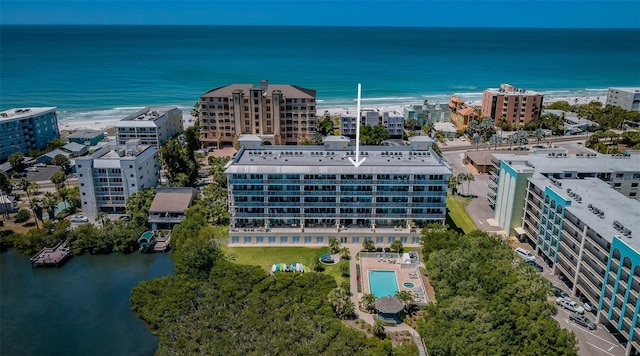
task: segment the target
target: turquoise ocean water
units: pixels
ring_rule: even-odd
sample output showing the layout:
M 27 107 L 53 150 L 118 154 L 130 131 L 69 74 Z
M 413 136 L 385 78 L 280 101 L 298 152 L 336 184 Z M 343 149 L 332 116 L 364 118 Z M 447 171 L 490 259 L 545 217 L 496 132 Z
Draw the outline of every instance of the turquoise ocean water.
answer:
M 363 85 L 363 105 L 395 105 L 419 103 L 424 99 L 446 101 L 450 94 L 459 94 L 466 100 L 479 100 L 483 89 L 507 83 L 557 96 L 604 94 L 608 86 L 640 86 L 640 30 L 412 28 L 358 27 L 239 27 L 161 26 L 0 26 L 0 109 L 29 106 L 57 106 L 62 119 L 93 120 L 103 118 L 117 118 L 139 107 L 155 105 L 176 105 L 188 111 L 202 94 L 213 88 L 233 83 L 249 83 L 257 85 L 262 78 L 280 84 L 294 84 L 317 90 L 318 109 L 354 106 L 357 82 Z

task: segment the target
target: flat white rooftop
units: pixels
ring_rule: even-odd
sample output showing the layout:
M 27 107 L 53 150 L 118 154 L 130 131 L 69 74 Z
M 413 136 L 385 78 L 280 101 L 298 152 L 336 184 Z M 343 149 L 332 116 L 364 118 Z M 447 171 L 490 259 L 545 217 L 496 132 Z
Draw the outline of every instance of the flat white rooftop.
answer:
M 548 179 L 541 175 L 537 174 L 528 180 L 542 189 L 547 186 L 571 203 L 566 209 L 611 243 L 614 235 L 636 251 L 640 251 L 640 201 L 626 197 L 613 189 L 606 183 L 597 178 L 575 179 L 562 179 L 557 181 L 563 185 L 560 187 L 555 185 Z M 625 236 L 623 232 L 614 227 L 614 221 L 631 231 L 630 236 Z M 603 215 L 593 214 L 598 210 L 602 211 Z
M 569 155 L 561 157 L 554 156 L 550 157 L 547 153 L 541 154 L 537 154 L 533 153 L 528 155 L 502 154 L 494 154 L 495 158 L 506 162 L 513 166 L 516 165 L 526 165 L 535 169 L 535 171 L 543 174 L 567 172 L 590 173 L 600 172 L 604 173 L 608 172 L 612 173 L 617 172 L 633 172 L 640 171 L 640 155 L 631 155 L 626 157 L 618 156 L 596 154 L 591 156 L 584 155 Z
M 451 170 L 441 158 L 425 150 L 413 150 L 409 147 L 365 146 L 360 146 L 360 158 L 366 159 L 362 165 L 355 167 L 348 158 L 355 158 L 355 147 L 350 146 L 342 150 L 329 150 L 322 146 L 262 146 L 262 149 L 244 149 L 238 152 L 235 160 L 228 166 L 227 173 L 293 173 L 326 174 L 340 173 L 345 174 L 378 174 L 383 173 L 394 174 L 398 173 L 419 174 L 450 174 Z
M 56 109 L 56 107 L 33 107 L 31 108 L 16 108 L 10 109 L 0 112 L 0 121 L 6 121 L 38 115 Z

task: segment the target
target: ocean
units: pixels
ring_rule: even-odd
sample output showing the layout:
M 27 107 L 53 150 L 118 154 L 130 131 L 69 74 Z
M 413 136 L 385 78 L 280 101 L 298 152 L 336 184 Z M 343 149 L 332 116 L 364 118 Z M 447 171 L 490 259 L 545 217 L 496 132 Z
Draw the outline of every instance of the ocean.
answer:
M 218 87 L 234 83 L 259 84 L 262 79 L 279 84 L 292 84 L 317 90 L 318 112 L 330 108 L 354 107 L 358 83 L 362 83 L 362 105 L 400 105 L 421 103 L 425 98 L 432 102 L 447 102 L 450 95 L 458 95 L 468 101 L 478 101 L 484 89 L 506 83 L 522 88 L 540 91 L 549 96 L 603 96 L 609 86 L 640 86 L 640 29 L 512 29 L 345 27 L 158 26 L 0 26 L 0 109 L 35 106 L 56 106 L 62 120 L 95 120 L 123 117 L 141 107 L 175 105 L 188 114 L 201 94 Z

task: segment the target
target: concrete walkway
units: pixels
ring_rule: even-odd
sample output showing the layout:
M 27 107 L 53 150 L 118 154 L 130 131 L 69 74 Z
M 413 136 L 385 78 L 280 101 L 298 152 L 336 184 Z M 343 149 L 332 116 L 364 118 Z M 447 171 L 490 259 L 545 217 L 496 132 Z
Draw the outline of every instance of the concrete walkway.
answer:
M 374 324 L 374 315 L 361 310 L 360 310 L 358 306 L 361 298 L 364 293 L 358 293 L 357 286 L 357 282 L 356 278 L 357 274 L 356 266 L 358 262 L 356 259 L 356 255 L 362 248 L 362 244 L 343 244 L 342 247 L 347 247 L 350 251 L 351 258 L 350 265 L 350 277 L 351 299 L 355 306 L 357 315 L 361 319 L 373 326 Z M 428 355 L 422 339 L 417 331 L 404 323 L 394 326 L 386 326 L 385 329 L 388 332 L 397 332 L 408 331 L 413 338 L 418 348 L 420 356 L 424 356 Z

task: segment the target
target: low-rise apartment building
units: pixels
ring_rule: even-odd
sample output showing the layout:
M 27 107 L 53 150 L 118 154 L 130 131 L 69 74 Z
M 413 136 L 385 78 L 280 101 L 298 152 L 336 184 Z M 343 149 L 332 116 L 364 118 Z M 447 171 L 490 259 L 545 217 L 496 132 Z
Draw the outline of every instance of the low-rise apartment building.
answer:
M 246 134 L 259 135 L 265 139 L 265 143 L 273 145 L 295 145 L 311 136 L 317 130 L 316 105 L 316 91 L 294 85 L 269 84 L 267 80 L 262 80 L 259 87 L 249 84 L 233 84 L 213 89 L 201 96 L 199 103 L 200 108 L 201 142 L 203 147 L 229 145 L 234 145 L 239 137 Z
M 125 145 L 101 147 L 89 156 L 78 157 L 75 161 L 83 213 L 87 215 L 96 215 L 99 211 L 114 212 L 124 212 L 126 200 L 131 194 L 156 186 L 159 178 L 158 150 L 152 145 L 142 145 L 140 140 L 128 140 Z
M 401 137 L 404 132 L 404 125 L 405 119 L 402 113 L 394 111 L 389 112 L 387 111 L 380 112 L 376 110 L 364 109 L 361 114 L 360 123 L 362 125 L 370 126 L 383 125 L 390 135 L 393 138 Z M 357 117 L 355 113 L 344 112 L 340 114 L 340 127 L 341 135 L 355 138 L 357 131 L 356 132 Z
M 248 135 L 239 139 L 242 147 L 227 165 L 225 172 L 228 178 L 230 219 L 229 244 L 327 244 L 329 237 L 339 237 L 343 243 L 361 243 L 366 239 L 386 244 L 398 239 L 405 245 L 417 246 L 420 241 L 420 228 L 430 223 L 444 223 L 446 212 L 446 195 L 451 169 L 432 149 L 433 140 L 423 136 L 410 137 L 411 147 L 360 146 L 360 157 L 366 160 L 357 168 L 348 159 L 355 158 L 354 147 L 348 145 L 349 139 L 342 136 L 325 136 L 324 146 L 264 146 L 262 137 Z
M 0 112 L 0 160 L 5 160 L 13 154 L 19 152 L 26 155 L 33 150 L 41 150 L 45 149 L 49 141 L 60 138 L 56 111 L 56 107 L 36 107 L 32 108 L 16 108 L 7 110 Z
M 503 84 L 498 88 L 491 88 L 487 89 L 483 92 L 482 107 L 482 117 L 492 117 L 496 126 L 502 126 L 501 117 L 512 127 L 523 126 L 529 122 L 537 120 L 540 116 L 544 99 L 544 95 L 535 91 L 518 88 L 508 84 Z
M 119 121 L 116 125 L 116 136 L 117 144 L 124 145 L 128 140 L 135 139 L 139 139 L 142 145 L 152 145 L 157 149 L 169 139 L 183 131 L 183 118 L 182 111 L 176 107 L 167 107 L 165 108 L 144 108 L 130 115 Z

